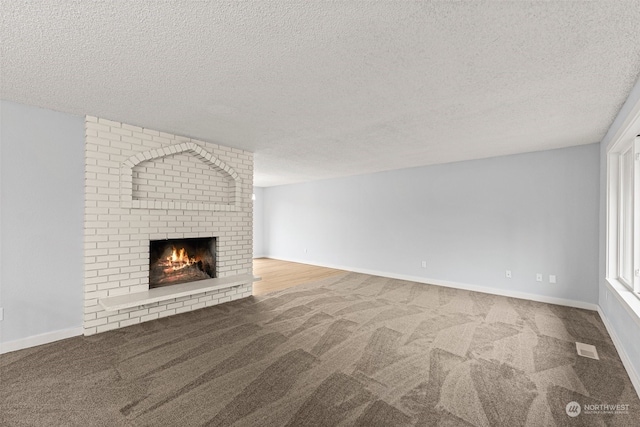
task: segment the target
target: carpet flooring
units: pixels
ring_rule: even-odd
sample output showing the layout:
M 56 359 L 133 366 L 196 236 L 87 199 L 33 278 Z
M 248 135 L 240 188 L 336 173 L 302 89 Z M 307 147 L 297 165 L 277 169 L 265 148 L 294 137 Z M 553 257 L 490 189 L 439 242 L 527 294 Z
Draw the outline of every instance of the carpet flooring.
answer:
M 353 273 L 349 273 L 276 292 L 87 337 L 77 337 L 0 356 L 0 425 L 5 426 L 453 426 L 640 426 L 640 402 L 597 312 Z M 596 346 L 600 361 L 576 355 L 575 340 Z M 581 405 L 582 411 L 576 418 L 567 415 L 566 406 L 573 401 Z M 629 406 L 618 413 L 602 410 L 601 404 Z

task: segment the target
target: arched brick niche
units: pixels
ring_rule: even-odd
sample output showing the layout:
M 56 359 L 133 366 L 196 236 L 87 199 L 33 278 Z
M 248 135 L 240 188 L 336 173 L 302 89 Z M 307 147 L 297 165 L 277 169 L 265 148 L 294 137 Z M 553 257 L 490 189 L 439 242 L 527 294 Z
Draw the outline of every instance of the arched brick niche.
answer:
M 241 188 L 239 176 L 232 168 L 197 144 L 192 142 L 181 143 L 138 153 L 130 157 L 121 164 L 120 192 L 121 206 L 129 208 L 198 210 L 203 211 L 239 211 Z

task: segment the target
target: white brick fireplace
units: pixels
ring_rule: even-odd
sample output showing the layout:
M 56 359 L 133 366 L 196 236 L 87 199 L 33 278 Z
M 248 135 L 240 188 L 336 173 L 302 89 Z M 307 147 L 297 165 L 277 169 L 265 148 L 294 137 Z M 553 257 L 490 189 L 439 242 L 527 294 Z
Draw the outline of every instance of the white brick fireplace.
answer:
M 252 209 L 253 153 L 94 117 L 86 116 L 85 170 L 84 293 L 84 334 L 89 335 L 249 296 L 252 292 Z M 216 278 L 149 290 L 149 245 L 151 240 L 216 237 Z

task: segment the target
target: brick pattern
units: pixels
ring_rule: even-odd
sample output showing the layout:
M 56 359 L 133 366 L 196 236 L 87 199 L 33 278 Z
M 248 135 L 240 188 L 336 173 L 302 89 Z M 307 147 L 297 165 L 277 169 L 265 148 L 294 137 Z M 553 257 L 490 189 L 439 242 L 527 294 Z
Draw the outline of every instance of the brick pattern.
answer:
M 172 145 L 137 153 L 125 160 L 121 165 L 120 190 L 122 206 L 132 208 L 205 210 L 222 211 L 238 211 L 241 191 L 239 174 L 232 167 L 194 142 L 181 142 Z
M 234 182 L 219 172 L 202 162 L 194 162 L 191 154 L 173 154 L 173 155 L 154 160 L 145 161 L 134 167 L 132 171 L 132 200 L 163 200 L 182 201 L 196 203 L 210 203 L 214 205 L 224 205 L 231 204 L 231 194 L 235 187 Z
M 252 282 L 222 290 L 182 297 L 129 309 L 107 312 L 98 304 L 100 298 L 148 290 L 149 241 L 170 238 L 217 237 L 217 277 L 226 277 L 252 272 L 252 214 L 253 154 L 245 151 L 94 117 L 87 116 L 85 122 L 86 137 L 85 152 L 85 201 L 84 264 L 85 268 L 84 333 L 89 335 L 249 296 L 252 290 Z

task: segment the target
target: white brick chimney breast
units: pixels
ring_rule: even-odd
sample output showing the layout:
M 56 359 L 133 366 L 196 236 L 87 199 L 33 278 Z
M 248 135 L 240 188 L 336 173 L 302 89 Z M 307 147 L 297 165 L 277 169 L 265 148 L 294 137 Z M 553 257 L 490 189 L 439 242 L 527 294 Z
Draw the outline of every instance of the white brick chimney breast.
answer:
M 86 127 L 85 162 L 84 276 L 84 334 L 89 335 L 250 296 L 252 292 L 252 217 L 253 153 L 95 117 L 87 116 L 85 120 Z M 216 237 L 216 278 L 175 286 L 149 290 L 149 244 L 151 240 L 192 238 L 193 237 Z

